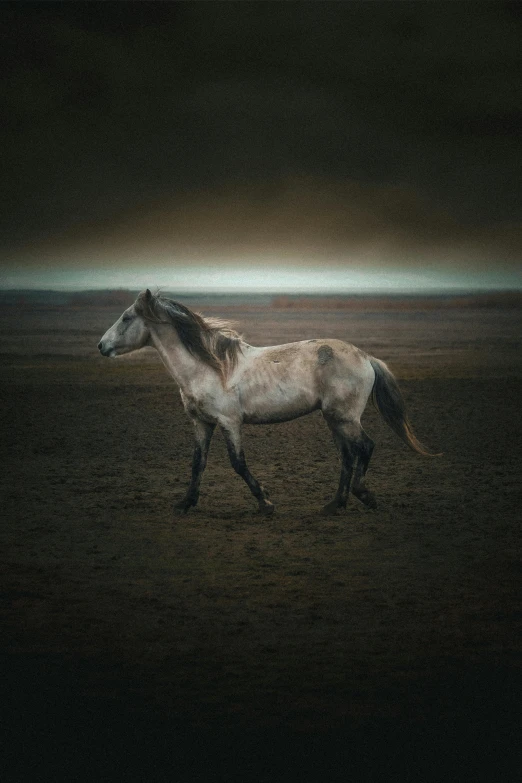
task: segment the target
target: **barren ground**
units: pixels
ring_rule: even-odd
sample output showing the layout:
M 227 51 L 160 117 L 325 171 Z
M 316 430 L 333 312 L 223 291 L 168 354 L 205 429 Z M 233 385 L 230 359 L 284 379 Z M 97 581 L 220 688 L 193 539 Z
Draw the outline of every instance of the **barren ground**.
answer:
M 278 509 L 273 519 L 260 518 L 247 488 L 230 468 L 221 434 L 214 436 L 198 509 L 174 518 L 170 507 L 188 483 L 193 435 L 175 388 L 151 350 L 109 361 L 96 354 L 99 337 L 121 312 L 110 308 L 4 308 L 0 315 L 3 517 L 1 532 L 3 700 L 9 744 L 7 780 L 76 780 L 80 767 L 94 780 L 242 781 L 287 780 L 298 771 L 301 780 L 516 780 L 520 689 L 520 515 L 522 360 L 520 349 L 522 314 L 514 309 L 457 309 L 422 311 L 292 311 L 249 308 L 207 313 L 234 317 L 249 343 L 264 345 L 322 336 L 342 338 L 389 362 L 399 378 L 418 437 L 445 456 L 430 460 L 409 452 L 369 407 L 364 425 L 377 444 L 368 478 L 380 506 L 369 512 L 354 499 L 345 514 L 326 519 L 317 512 L 335 491 L 339 461 L 320 413 L 285 424 L 245 428 L 245 450 L 252 472 L 263 481 Z M 485 771 L 487 759 L 496 763 L 494 778 Z

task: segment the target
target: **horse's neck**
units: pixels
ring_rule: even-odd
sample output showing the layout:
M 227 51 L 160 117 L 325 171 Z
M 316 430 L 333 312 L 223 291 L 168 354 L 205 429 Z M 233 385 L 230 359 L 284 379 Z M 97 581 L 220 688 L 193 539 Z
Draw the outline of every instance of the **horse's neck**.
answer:
M 183 391 L 189 389 L 194 380 L 201 372 L 201 362 L 191 355 L 182 343 L 175 329 L 155 324 L 151 329 L 151 337 L 152 345 L 157 351 L 167 371 Z

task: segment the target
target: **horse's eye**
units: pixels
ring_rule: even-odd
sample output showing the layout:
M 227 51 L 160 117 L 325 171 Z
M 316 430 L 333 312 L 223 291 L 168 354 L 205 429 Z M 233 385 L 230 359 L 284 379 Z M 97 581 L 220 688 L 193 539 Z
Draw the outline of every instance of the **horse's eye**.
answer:
M 124 316 L 123 315 L 122 320 L 123 322 L 127 322 L 131 320 L 132 320 L 132 316 L 128 315 Z

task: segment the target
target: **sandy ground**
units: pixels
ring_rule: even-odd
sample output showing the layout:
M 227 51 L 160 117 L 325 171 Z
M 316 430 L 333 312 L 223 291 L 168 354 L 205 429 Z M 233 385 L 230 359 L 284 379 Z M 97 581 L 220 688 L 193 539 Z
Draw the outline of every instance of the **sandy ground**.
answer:
M 193 435 L 176 390 L 151 350 L 112 361 L 98 356 L 95 344 L 120 311 L 109 308 L 3 308 L 0 317 L 3 524 L 1 528 L 2 694 L 9 751 L 4 758 L 4 780 L 77 780 L 80 768 L 94 780 L 242 781 L 305 780 L 518 780 L 520 673 L 520 515 L 522 360 L 520 310 L 467 308 L 441 311 L 277 311 L 244 307 L 232 312 L 247 340 L 262 345 L 316 337 L 342 338 L 389 362 L 399 377 L 418 437 L 445 456 L 430 460 L 409 452 L 369 407 L 364 425 L 377 444 L 368 479 L 380 506 L 370 512 L 354 499 L 343 515 L 324 519 L 318 510 L 335 492 L 339 462 L 320 413 L 286 424 L 245 428 L 245 449 L 252 472 L 263 481 L 278 509 L 273 519 L 260 518 L 247 488 L 229 466 L 222 436 L 214 437 L 198 509 L 174 518 L 171 507 L 188 482 Z M 496 763 L 493 778 L 487 770 L 487 760 Z

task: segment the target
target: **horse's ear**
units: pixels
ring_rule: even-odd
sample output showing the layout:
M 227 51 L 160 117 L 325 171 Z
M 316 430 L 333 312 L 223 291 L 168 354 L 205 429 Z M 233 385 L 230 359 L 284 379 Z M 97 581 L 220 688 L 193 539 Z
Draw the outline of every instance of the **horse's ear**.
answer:
M 151 291 L 147 288 L 144 295 L 145 301 L 149 302 L 152 300 L 152 296 Z

